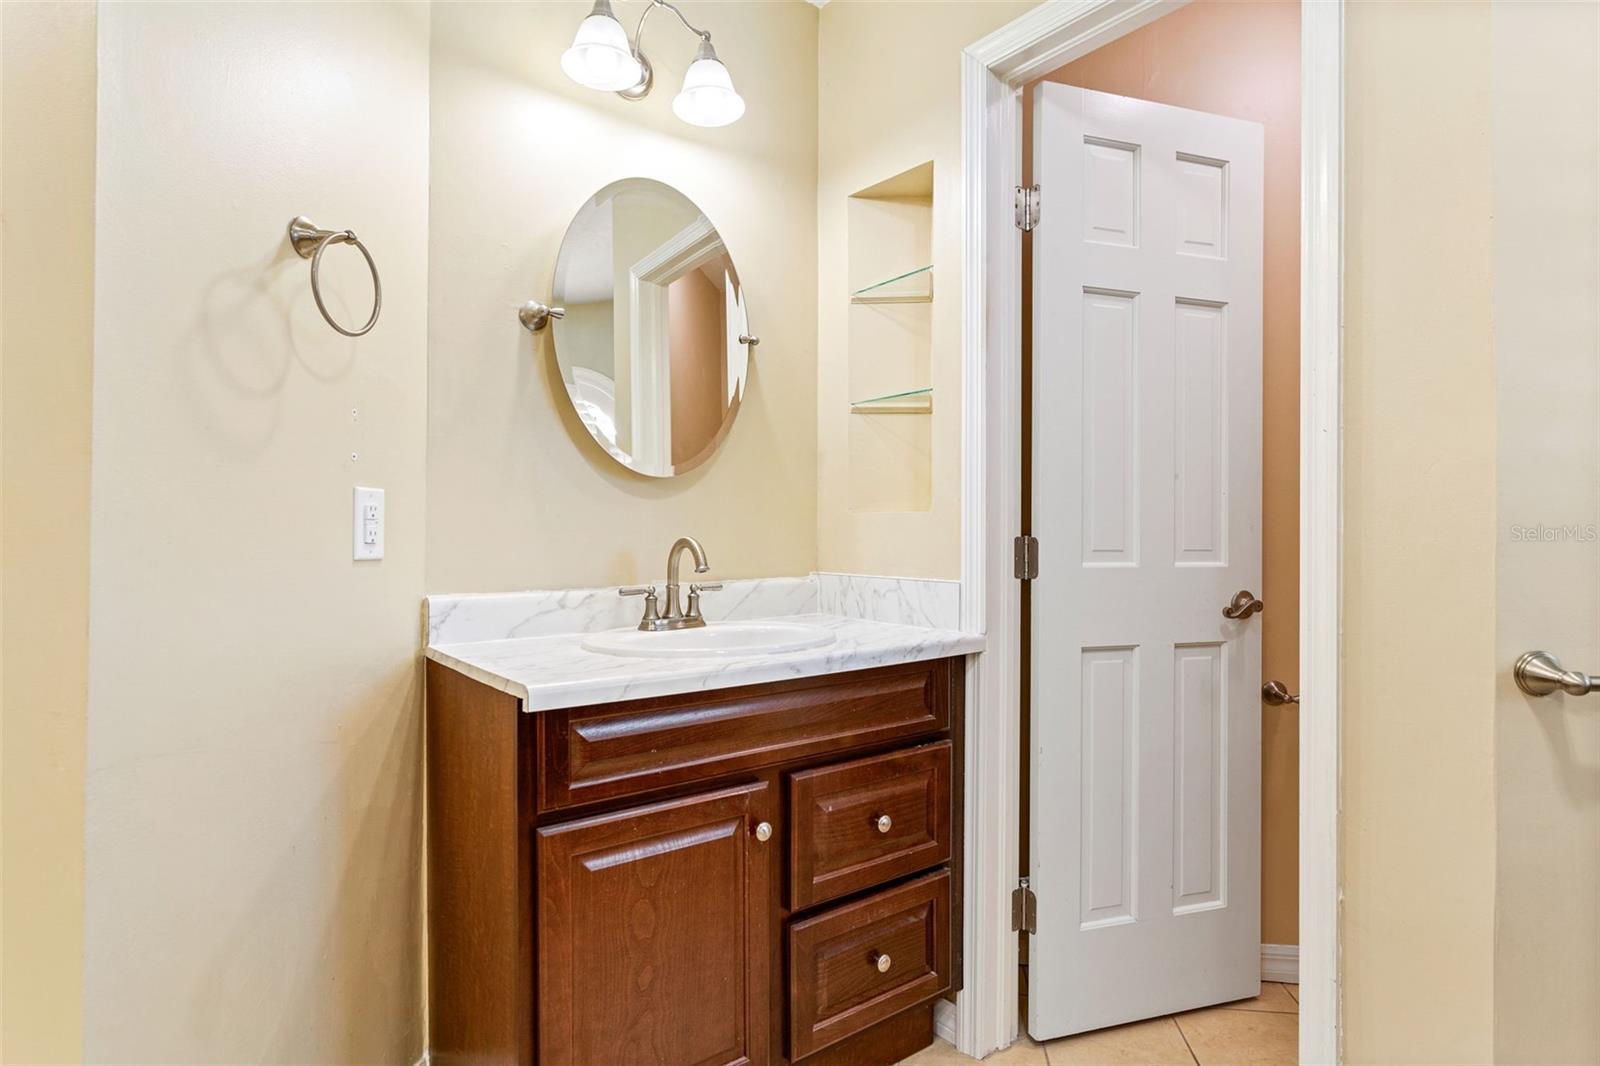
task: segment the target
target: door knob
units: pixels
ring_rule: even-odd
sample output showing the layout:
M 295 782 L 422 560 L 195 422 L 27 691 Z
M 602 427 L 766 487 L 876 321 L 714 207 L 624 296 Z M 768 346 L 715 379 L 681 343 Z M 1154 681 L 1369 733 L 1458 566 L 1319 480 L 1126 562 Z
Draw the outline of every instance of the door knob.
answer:
M 1547 696 L 1559 690 L 1573 696 L 1582 696 L 1600 691 L 1600 676 L 1565 670 L 1555 656 L 1548 652 L 1536 650 L 1525 653 L 1514 664 L 1513 676 L 1520 690 L 1531 696 Z
M 755 835 L 757 840 L 764 843 L 772 837 L 773 829 L 769 822 L 761 821 L 755 828 Z
M 1253 614 L 1261 612 L 1264 608 L 1264 603 L 1248 590 L 1241 590 L 1235 594 L 1230 603 L 1222 612 L 1225 618 L 1238 620 L 1247 618 Z
M 1283 682 L 1276 680 L 1270 680 L 1262 685 L 1262 698 L 1265 703 L 1275 706 L 1300 703 L 1300 696 L 1296 694 L 1291 694 Z

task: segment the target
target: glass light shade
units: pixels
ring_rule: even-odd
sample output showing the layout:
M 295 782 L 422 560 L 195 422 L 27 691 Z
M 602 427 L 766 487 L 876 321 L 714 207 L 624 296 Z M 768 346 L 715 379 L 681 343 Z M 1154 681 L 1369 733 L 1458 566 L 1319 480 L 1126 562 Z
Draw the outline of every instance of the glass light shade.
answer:
M 592 89 L 612 91 L 628 89 L 638 84 L 642 77 L 642 68 L 632 53 L 625 30 L 611 12 L 608 5 L 596 4 L 596 10 L 584 19 L 577 31 L 572 45 L 561 57 L 561 67 L 568 76 L 578 83 Z
M 713 55 L 704 58 L 705 47 L 700 54 L 685 73 L 682 89 L 673 102 L 674 113 L 685 122 L 702 127 L 718 127 L 727 125 L 739 119 L 745 111 L 745 103 L 733 87 L 730 75 L 725 66 Z

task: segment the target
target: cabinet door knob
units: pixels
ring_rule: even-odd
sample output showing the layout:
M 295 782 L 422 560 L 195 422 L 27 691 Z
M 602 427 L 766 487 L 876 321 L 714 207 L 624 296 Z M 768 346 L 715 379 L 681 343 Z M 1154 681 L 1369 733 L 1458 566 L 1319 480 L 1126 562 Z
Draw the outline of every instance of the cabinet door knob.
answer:
M 890 969 L 892 964 L 892 960 L 889 954 L 874 951 L 871 956 L 871 960 L 876 969 L 880 973 L 887 973 Z
M 877 817 L 874 823 L 878 832 L 886 834 L 891 830 L 893 823 L 891 816 L 886 813 Z
M 755 834 L 757 841 L 764 842 L 771 838 L 773 831 L 771 824 L 765 821 L 761 821 L 755 828 Z

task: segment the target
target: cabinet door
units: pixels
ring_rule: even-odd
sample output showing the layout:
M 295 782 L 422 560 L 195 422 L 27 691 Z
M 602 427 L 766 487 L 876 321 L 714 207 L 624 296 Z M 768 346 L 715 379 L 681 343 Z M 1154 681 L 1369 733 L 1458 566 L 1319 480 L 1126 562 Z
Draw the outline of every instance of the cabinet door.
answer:
M 537 832 L 538 1041 L 541 1066 L 607 1064 L 630 1066 L 733 1066 L 768 1062 L 773 842 L 758 840 L 757 823 L 770 815 L 767 785 L 757 783 L 543 828 Z

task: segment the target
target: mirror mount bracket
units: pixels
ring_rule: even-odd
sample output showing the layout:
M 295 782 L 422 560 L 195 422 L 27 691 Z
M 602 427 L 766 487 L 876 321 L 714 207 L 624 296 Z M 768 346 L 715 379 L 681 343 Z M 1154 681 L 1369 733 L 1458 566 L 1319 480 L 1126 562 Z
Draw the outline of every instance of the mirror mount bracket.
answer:
M 561 307 L 553 307 L 536 300 L 529 300 L 519 308 L 518 317 L 524 328 L 533 333 L 537 333 L 545 329 L 552 319 L 563 319 L 566 311 Z

